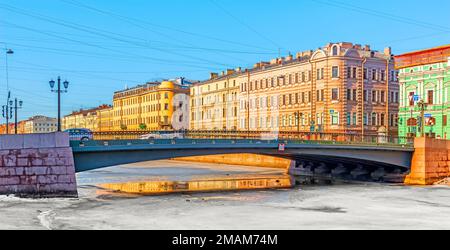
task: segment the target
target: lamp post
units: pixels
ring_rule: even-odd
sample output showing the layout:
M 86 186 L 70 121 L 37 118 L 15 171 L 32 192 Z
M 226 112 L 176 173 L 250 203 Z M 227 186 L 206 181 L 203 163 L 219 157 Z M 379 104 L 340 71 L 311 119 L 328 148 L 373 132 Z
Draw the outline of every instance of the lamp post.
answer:
M 15 52 L 11 49 L 8 49 L 5 44 L 6 58 L 5 56 L 6 65 L 5 63 L 6 72 L 6 76 L 7 90 L 9 90 L 9 68 L 8 57 L 9 55 L 13 55 L 14 53 Z
M 53 80 L 52 80 L 49 82 L 51 89 L 52 92 L 57 93 L 58 97 L 58 119 L 57 117 L 58 122 L 57 131 L 60 132 L 62 131 L 61 126 L 61 94 L 63 93 L 67 93 L 68 91 L 69 83 L 67 80 L 63 82 L 64 90 L 61 89 L 61 78 L 59 77 L 58 76 L 56 89 L 54 89 L 55 87 L 56 82 Z
M 15 118 L 14 129 L 15 134 L 18 134 L 18 110 L 22 108 L 23 104 L 23 101 L 19 100 L 16 97 L 14 101 L 11 100 L 10 102 L 11 110 L 14 109 L 14 114 Z
M 14 54 L 14 51 L 11 49 L 9 49 L 6 43 L 1 43 L 4 44 L 4 50 L 6 53 L 5 59 L 6 81 L 7 92 L 8 94 L 5 107 L 4 105 L 3 108 L 3 116 L 6 120 L 6 134 L 9 134 L 9 120 L 12 116 L 12 111 L 9 104 L 10 100 L 9 81 L 9 71 L 8 56 Z
M 418 106 L 420 110 L 420 116 L 421 122 L 420 126 L 421 130 L 421 137 L 424 137 L 425 135 L 425 111 L 427 107 L 427 103 L 426 103 L 422 100 L 421 99 L 418 103 Z

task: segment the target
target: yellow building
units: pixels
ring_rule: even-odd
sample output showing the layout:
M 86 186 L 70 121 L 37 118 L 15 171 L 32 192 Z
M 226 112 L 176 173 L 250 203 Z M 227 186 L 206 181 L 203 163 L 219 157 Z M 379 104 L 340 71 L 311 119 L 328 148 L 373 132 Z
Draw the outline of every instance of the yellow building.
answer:
M 315 51 L 308 51 L 255 64 L 252 69 L 242 70 L 228 70 L 219 74 L 212 73 L 209 80 L 196 84 L 191 89 L 191 120 L 190 129 L 195 130 L 224 130 L 222 129 L 245 131 L 278 131 L 370 134 L 387 133 L 397 135 L 397 117 L 399 102 L 399 84 L 390 47 L 381 52 L 373 50 L 368 45 L 364 46 L 344 42 L 342 43 L 331 43 Z
M 113 114 L 113 107 L 111 106 L 106 108 L 98 110 L 97 115 L 98 115 L 99 125 L 98 132 L 105 132 L 114 131 L 113 124 L 114 117 Z
M 185 101 L 189 95 L 189 89 L 183 85 L 173 81 L 165 81 L 163 82 L 154 82 L 114 93 L 113 108 L 113 130 L 118 131 L 159 130 L 170 130 L 174 129 L 173 122 L 173 117 L 176 106 L 188 105 L 188 103 L 183 103 L 175 105 L 175 96 L 184 96 Z
M 237 130 L 238 126 L 239 89 L 241 82 L 245 81 L 246 77 L 246 73 L 237 68 L 236 70 L 228 70 L 220 74 L 212 73 L 210 80 L 193 85 L 190 90 L 191 111 L 190 118 L 190 128 L 194 130 Z
M 103 105 L 96 108 L 86 110 L 82 110 L 76 111 L 64 117 L 62 123 L 63 130 L 71 129 L 80 128 L 88 129 L 94 132 L 100 132 L 101 126 L 99 116 L 99 111 L 112 109 L 110 105 Z

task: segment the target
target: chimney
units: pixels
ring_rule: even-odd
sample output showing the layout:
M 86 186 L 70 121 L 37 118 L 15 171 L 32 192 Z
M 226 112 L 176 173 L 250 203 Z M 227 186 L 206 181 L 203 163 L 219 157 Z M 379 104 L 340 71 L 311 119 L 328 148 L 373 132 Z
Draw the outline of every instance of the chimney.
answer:
M 384 49 L 384 54 L 387 56 L 391 56 L 392 55 L 392 51 L 391 47 L 388 47 Z
M 231 75 L 231 74 L 235 73 L 235 70 L 231 69 L 227 69 L 227 73 L 226 71 L 227 75 Z
M 210 80 L 212 80 L 218 78 L 218 74 L 216 73 L 210 73 Z
M 261 64 L 259 63 L 258 63 L 254 64 L 254 66 L 255 70 L 256 68 L 260 68 L 261 66 Z
M 365 45 L 364 50 L 366 51 L 370 51 L 371 50 L 370 45 Z
M 271 65 L 277 64 L 278 60 L 279 59 L 272 59 L 270 62 Z
M 235 72 L 239 72 L 238 73 L 242 72 L 242 68 L 240 67 L 239 67 L 235 69 Z

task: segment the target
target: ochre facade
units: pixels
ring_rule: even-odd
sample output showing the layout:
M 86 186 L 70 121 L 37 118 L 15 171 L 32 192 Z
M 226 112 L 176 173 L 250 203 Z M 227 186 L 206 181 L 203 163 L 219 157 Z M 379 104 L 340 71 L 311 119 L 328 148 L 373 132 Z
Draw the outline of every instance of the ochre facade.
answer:
M 169 130 L 173 129 L 172 120 L 175 108 L 174 101 L 174 97 L 178 94 L 189 96 L 189 91 L 186 87 L 170 81 L 165 81 L 161 83 L 157 82 L 153 83 L 149 83 L 129 89 L 121 91 L 115 93 L 113 103 L 113 119 L 112 126 L 114 131 L 161 130 Z
M 399 98 L 399 87 L 392 54 L 389 48 L 382 52 L 372 51 L 369 46 L 354 45 L 350 43 L 329 44 L 316 51 L 298 52 L 296 56 L 275 59 L 270 62 L 262 62 L 255 64 L 253 68 L 245 70 L 240 69 L 224 71 L 220 74 L 212 73 L 210 80 L 196 84 L 191 88 L 191 121 L 190 126 L 192 130 L 228 130 L 251 131 L 290 131 L 336 133 L 371 134 L 388 133 L 397 136 L 397 118 Z

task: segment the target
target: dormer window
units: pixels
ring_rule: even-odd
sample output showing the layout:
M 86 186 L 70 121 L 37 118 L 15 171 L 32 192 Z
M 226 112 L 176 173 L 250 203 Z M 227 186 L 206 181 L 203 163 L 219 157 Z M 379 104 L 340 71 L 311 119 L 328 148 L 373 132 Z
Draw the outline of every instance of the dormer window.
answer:
M 339 46 L 335 45 L 332 47 L 332 56 L 338 56 L 339 54 L 338 47 Z

